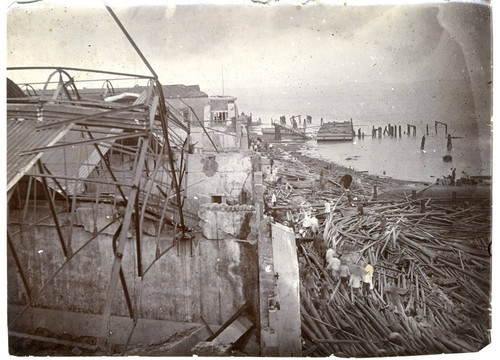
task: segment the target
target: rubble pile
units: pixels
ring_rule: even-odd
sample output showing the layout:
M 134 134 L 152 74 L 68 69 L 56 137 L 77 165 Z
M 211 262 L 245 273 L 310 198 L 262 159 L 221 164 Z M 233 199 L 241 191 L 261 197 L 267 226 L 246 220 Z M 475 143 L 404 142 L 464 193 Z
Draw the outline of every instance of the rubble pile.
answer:
M 362 187 L 348 191 L 332 180 L 320 187 L 305 185 L 319 179 L 318 169 L 312 170 L 300 162 L 282 155 L 276 174 L 282 179 L 273 179 L 272 173 L 267 189 L 270 214 L 274 219 L 294 228 L 297 238 L 301 285 L 301 306 L 303 349 L 303 356 L 390 356 L 479 351 L 490 342 L 491 230 L 491 208 L 489 200 L 472 202 L 442 203 L 429 198 L 374 201 Z

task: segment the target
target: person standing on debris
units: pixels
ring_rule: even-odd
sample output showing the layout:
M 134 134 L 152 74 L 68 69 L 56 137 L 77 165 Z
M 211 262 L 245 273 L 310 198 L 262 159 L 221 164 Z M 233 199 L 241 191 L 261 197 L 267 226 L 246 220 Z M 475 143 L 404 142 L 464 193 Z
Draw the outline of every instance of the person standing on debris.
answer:
M 341 262 L 339 258 L 336 255 L 334 250 L 330 248 L 330 249 L 327 250 L 326 254 L 327 270 L 330 270 L 333 278 L 337 279 L 338 275 L 338 271 L 340 270 L 341 266 Z
M 342 286 L 347 286 L 350 274 L 349 267 L 345 262 L 341 262 L 340 270 L 340 274 L 341 282 Z
M 341 178 L 340 182 L 342 185 L 347 196 L 348 203 L 352 205 L 352 199 L 350 191 L 350 187 L 352 183 L 353 179 L 351 175 L 347 174 L 346 174 Z
M 348 190 L 351 184 L 353 179 L 351 175 L 347 174 L 346 174 L 344 175 L 343 175 L 340 181 L 344 189 Z
M 319 184 L 319 186 L 320 190 L 324 190 L 325 186 L 324 175 L 324 170 L 322 169 L 320 173 Z
M 362 293 L 362 276 L 359 272 L 355 271 L 357 272 L 351 272 L 350 274 L 349 283 L 351 290 L 351 299 L 353 298 L 354 290 L 352 289 L 359 289 L 356 291 L 360 292 L 361 295 Z
M 306 292 L 309 297 L 309 300 L 316 292 L 317 294 L 317 288 L 314 275 L 312 274 L 312 270 L 309 268 L 307 268 L 306 271 L 305 284 Z
M 277 202 L 276 195 L 273 191 L 271 201 L 273 207 L 277 206 L 276 205 L 276 200 Z
M 367 296 L 373 288 L 373 281 L 372 283 L 373 273 L 374 269 L 372 265 L 369 264 L 368 263 L 364 269 L 366 273 L 362 276 L 363 286 L 363 293 L 366 297 Z
M 329 296 L 329 290 L 327 286 L 323 283 L 321 283 L 319 287 L 319 293 L 314 305 L 319 311 L 321 316 L 326 316 L 327 312 L 327 300 Z

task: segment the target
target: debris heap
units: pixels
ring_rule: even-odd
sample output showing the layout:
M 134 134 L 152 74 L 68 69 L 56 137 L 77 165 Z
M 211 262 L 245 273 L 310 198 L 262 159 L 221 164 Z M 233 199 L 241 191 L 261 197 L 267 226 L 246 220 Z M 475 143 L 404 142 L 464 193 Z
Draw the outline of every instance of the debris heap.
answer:
M 280 180 L 268 182 L 268 194 L 274 194 L 269 211 L 276 221 L 285 222 L 296 230 L 301 281 L 301 306 L 303 349 L 303 356 L 390 356 L 479 351 L 490 342 L 491 230 L 491 209 L 489 199 L 473 202 L 441 203 L 429 198 L 415 200 L 411 198 L 381 202 L 372 200 L 362 187 L 350 194 L 333 181 L 321 188 L 303 186 L 319 176 L 303 164 L 281 156 L 280 160 L 287 164 L 277 171 Z M 313 218 L 319 223 L 315 230 Z

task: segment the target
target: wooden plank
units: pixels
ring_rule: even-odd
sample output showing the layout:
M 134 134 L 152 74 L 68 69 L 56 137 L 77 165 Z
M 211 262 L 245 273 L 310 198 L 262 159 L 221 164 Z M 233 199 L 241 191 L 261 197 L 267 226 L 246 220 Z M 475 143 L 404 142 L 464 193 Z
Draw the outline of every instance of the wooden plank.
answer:
M 8 335 L 10 336 L 45 342 L 63 345 L 71 347 L 75 347 L 80 348 L 91 350 L 95 350 L 97 347 L 93 345 L 82 343 L 66 340 L 57 339 L 48 337 L 41 336 L 22 333 L 14 331 L 8 331 Z

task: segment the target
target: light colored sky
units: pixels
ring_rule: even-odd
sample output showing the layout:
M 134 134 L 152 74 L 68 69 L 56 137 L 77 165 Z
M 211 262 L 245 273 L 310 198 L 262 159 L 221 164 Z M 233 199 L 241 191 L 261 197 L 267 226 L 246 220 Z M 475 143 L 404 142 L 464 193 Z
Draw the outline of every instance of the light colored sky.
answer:
M 283 1 L 269 5 L 257 4 L 247 1 L 238 6 L 206 6 L 184 5 L 124 7 L 122 2 L 108 1 L 123 24 L 160 77 L 162 83 L 199 84 L 204 90 L 221 89 L 223 67 L 225 88 L 288 86 L 327 86 L 335 83 L 375 81 L 400 82 L 441 78 L 445 79 L 463 77 L 464 64 L 459 45 L 448 32 L 449 27 L 462 26 L 463 20 L 444 16 L 449 12 L 450 4 L 398 6 L 354 6 L 335 1 L 322 5 L 316 2 L 301 6 L 299 1 Z M 26 5 L 12 5 L 7 14 L 7 66 L 67 66 L 145 74 L 149 72 L 105 8 L 102 1 L 87 1 L 85 7 L 65 6 L 62 0 L 38 2 Z M 489 19 L 476 18 L 477 33 L 487 29 Z M 30 72 L 27 78 L 20 78 L 16 81 L 34 81 L 34 77 L 40 75 L 39 81 L 44 81 L 47 75 Z M 456 10 L 452 12 L 463 12 L 469 15 L 469 10 Z M 489 42 L 489 34 L 485 37 L 477 36 Z

